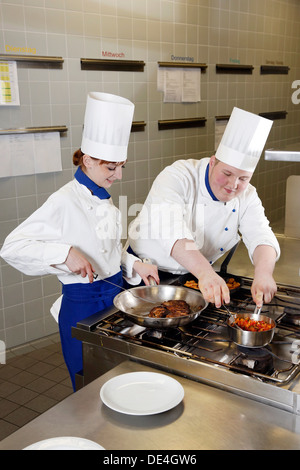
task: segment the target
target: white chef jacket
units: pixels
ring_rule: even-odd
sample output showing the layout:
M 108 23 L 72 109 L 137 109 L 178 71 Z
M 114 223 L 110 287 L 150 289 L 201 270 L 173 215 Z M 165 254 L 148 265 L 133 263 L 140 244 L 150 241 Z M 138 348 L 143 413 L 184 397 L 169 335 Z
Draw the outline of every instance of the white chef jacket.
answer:
M 133 276 L 133 265 L 137 258 L 123 250 L 121 239 L 122 228 L 120 211 L 114 205 L 111 199 L 101 199 L 91 193 L 87 187 L 74 179 L 51 195 L 46 202 L 27 219 L 8 235 L 1 250 L 0 255 L 12 266 L 27 275 L 36 275 L 55 274 L 63 284 L 80 283 L 89 283 L 88 275 L 84 278 L 79 274 L 72 273 L 65 263 L 70 248 L 74 247 L 81 251 L 90 262 L 98 275 L 97 280 L 108 278 L 119 272 L 121 264 L 124 276 L 133 284 L 139 283 L 141 279 L 139 275 Z
M 205 158 L 198 160 L 191 159 L 177 161 L 163 170 L 155 180 L 142 209 L 138 216 L 130 225 L 128 242 L 134 253 L 141 257 L 149 258 L 162 270 L 174 273 L 187 273 L 186 269 L 175 261 L 171 254 L 172 247 L 177 240 L 186 238 L 194 241 L 198 249 L 207 259 L 212 264 L 240 240 L 240 233 L 249 253 L 250 258 L 253 263 L 253 253 L 256 247 L 263 244 L 272 246 L 276 251 L 278 260 L 280 253 L 280 248 L 277 240 L 270 227 L 269 222 L 264 213 L 264 209 L 254 187 L 250 183 L 243 193 L 226 203 L 213 199 L 210 188 L 205 182 L 205 174 L 210 158 Z

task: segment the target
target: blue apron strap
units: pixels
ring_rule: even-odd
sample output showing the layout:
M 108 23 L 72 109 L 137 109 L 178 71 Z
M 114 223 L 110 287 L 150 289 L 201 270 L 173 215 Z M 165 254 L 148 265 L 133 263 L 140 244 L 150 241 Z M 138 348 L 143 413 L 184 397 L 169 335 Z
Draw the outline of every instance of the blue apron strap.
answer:
M 137 257 L 138 257 L 134 252 L 130 245 L 128 245 L 127 250 L 128 253 L 133 255 Z

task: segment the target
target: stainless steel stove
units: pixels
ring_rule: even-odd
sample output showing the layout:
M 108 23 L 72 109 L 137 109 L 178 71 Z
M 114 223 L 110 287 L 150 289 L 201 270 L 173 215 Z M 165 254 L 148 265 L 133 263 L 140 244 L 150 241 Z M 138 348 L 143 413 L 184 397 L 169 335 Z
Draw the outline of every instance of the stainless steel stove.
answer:
M 269 305 L 264 305 L 262 313 L 273 318 L 276 323 L 275 335 L 271 343 L 263 348 L 245 348 L 237 345 L 230 340 L 226 323 L 228 315 L 224 308 L 217 309 L 210 304 L 195 321 L 183 327 L 169 329 L 162 331 L 147 329 L 131 322 L 121 312 L 114 308 L 109 309 L 99 315 L 94 315 L 79 323 L 73 330 L 73 335 L 83 343 L 83 384 L 88 383 L 125 359 L 129 359 L 172 373 L 176 374 L 277 407 L 296 414 L 300 413 L 300 288 L 286 285 L 279 285 L 277 294 Z M 232 295 L 229 308 L 232 313 L 247 312 L 252 313 L 255 307 L 250 294 L 251 279 L 243 277 L 243 287 Z M 179 282 L 173 279 L 171 283 Z

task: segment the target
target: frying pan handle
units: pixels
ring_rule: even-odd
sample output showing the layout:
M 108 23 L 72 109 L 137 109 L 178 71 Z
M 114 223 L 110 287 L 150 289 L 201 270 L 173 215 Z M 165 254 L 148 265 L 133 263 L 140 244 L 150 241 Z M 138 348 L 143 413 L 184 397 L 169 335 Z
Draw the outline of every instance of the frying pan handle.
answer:
M 149 279 L 150 286 L 157 286 L 157 284 L 154 278 L 150 276 L 148 279 Z
M 150 276 L 149 279 L 150 286 L 156 286 L 157 284 L 154 278 Z M 143 258 L 142 261 L 144 263 L 152 264 L 152 260 L 148 258 Z
M 232 247 L 222 264 L 220 268 L 220 272 L 223 273 L 227 273 L 227 267 L 232 257 L 236 250 L 239 245 L 240 241 L 238 241 L 237 244 Z

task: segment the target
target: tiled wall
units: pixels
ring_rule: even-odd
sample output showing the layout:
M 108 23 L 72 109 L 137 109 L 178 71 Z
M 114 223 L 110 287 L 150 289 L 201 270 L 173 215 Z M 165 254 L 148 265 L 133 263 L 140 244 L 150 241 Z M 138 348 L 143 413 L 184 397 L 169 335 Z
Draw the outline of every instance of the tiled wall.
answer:
M 143 202 L 153 180 L 160 170 L 177 159 L 210 156 L 214 150 L 214 116 L 229 114 L 235 105 L 256 113 L 284 110 L 288 113 L 286 119 L 275 122 L 267 144 L 271 146 L 299 140 L 300 120 L 300 105 L 291 103 L 292 82 L 300 79 L 300 4 L 298 0 L 15 0 L 0 0 L 0 53 L 8 53 L 7 46 L 36 49 L 36 55 L 61 56 L 64 61 L 62 70 L 18 65 L 21 106 L 17 108 L 0 108 L 0 128 L 9 128 L 56 125 L 66 125 L 69 131 L 61 138 L 63 171 L 58 173 L 2 178 L 0 182 L 0 245 L 11 230 L 39 206 L 50 194 L 72 178 L 74 170 L 71 161 L 72 152 L 80 146 L 83 117 L 87 92 L 92 90 L 120 94 L 135 102 L 134 121 L 146 121 L 145 132 L 132 133 L 127 166 L 122 181 L 113 185 L 112 194 L 117 206 L 119 195 L 128 195 L 128 205 Z M 60 293 L 60 287 L 55 277 L 49 276 L 32 278 L 24 276 L 0 260 L 0 337 L 8 347 L 20 344 L 53 332 L 57 328 L 49 313 L 50 306 Z M 206 63 L 209 68 L 202 75 L 201 91 L 202 101 L 196 104 L 164 104 L 161 92 L 157 92 L 157 61 L 172 61 L 172 56 L 193 57 L 195 62 Z M 299 164 L 265 163 L 262 159 L 253 178 L 271 221 L 276 222 L 284 217 L 286 177 L 299 172 Z M 81 71 L 79 58 L 102 58 L 102 51 L 124 54 L 124 59 L 145 60 L 145 72 L 119 72 Z M 158 131 L 158 119 L 204 117 L 208 120 L 204 128 Z M 215 64 L 230 63 L 253 64 L 253 75 L 216 74 Z M 260 66 L 270 61 L 291 67 L 288 75 L 260 75 Z

